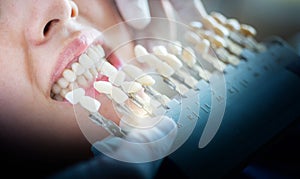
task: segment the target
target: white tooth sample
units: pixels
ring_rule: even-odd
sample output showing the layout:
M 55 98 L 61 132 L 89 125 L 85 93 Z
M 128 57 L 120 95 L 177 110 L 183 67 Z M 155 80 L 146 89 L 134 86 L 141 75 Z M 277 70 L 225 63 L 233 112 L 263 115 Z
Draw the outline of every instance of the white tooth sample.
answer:
M 128 98 L 128 96 L 119 88 L 114 86 L 113 85 L 112 90 L 111 96 L 113 100 L 117 103 L 122 105 Z
M 230 33 L 228 29 L 225 27 L 219 24 L 216 24 L 213 28 L 213 29 L 217 35 L 222 36 L 220 37 L 225 37 L 229 36 L 229 32 Z
M 197 21 L 193 21 L 188 25 L 195 31 L 203 28 L 203 24 L 201 22 Z
M 226 24 L 227 18 L 223 15 L 221 13 L 215 12 L 211 12 L 211 16 L 218 22 L 221 24 Z
M 89 70 L 91 74 L 95 77 L 99 76 L 98 75 L 98 70 L 97 72 L 96 67 L 91 67 Z
M 193 50 L 194 49 L 189 48 L 191 47 L 187 47 L 183 49 L 181 58 L 182 58 L 183 61 L 190 66 L 191 66 L 196 63 L 196 56 Z
M 98 111 L 100 107 L 101 103 L 95 99 L 88 96 L 84 96 L 80 98 L 79 104 L 84 108 L 90 112 L 93 113 L 98 112 Z
M 57 94 L 59 94 L 61 90 L 61 88 L 58 84 L 54 84 L 52 87 L 52 91 L 51 89 L 52 93 Z
M 142 76 L 136 79 L 137 83 L 138 82 L 144 86 L 151 86 L 155 84 L 155 80 L 150 76 L 149 75 L 145 75 L 143 76 Z
M 245 24 L 241 24 L 240 28 L 241 26 L 240 32 L 246 36 L 255 36 L 257 32 L 256 32 L 255 28 L 252 27 L 252 26 Z
M 65 95 L 65 99 L 69 102 L 74 105 L 79 103 L 80 99 L 84 96 L 85 96 L 85 92 L 84 89 L 80 88 L 78 88 L 74 90 L 69 92 Z
M 184 36 L 184 38 L 185 40 L 193 45 L 195 45 L 201 41 L 201 38 L 195 33 L 191 31 L 187 31 Z
M 84 54 L 82 54 L 79 58 L 79 62 L 84 68 L 88 69 L 92 67 L 93 65 L 94 67 L 94 61 L 89 58 L 88 55 Z
M 169 77 L 175 72 L 173 68 L 166 63 L 165 62 L 161 62 L 159 66 L 158 65 L 156 69 L 157 71 L 157 72 L 163 76 L 168 78 Z
M 233 31 L 239 31 L 241 28 L 241 26 L 239 22 L 235 19 L 228 19 L 226 22 L 225 26 L 229 28 L 227 29 L 229 29 Z
M 104 81 L 98 81 L 94 83 L 94 88 L 100 93 L 111 95 L 112 93 L 112 84 L 110 82 Z
M 109 63 L 110 62 L 105 61 L 102 65 L 102 67 L 100 71 L 101 74 L 107 76 L 108 78 L 112 77 L 116 77 L 114 76 L 116 75 L 118 71 L 114 66 Z
M 85 77 L 83 76 L 78 76 L 77 80 L 76 80 L 78 84 L 82 87 L 88 87 L 88 83 Z
M 144 62 L 144 58 L 143 60 L 144 56 L 145 56 L 149 55 L 148 51 L 141 45 L 136 45 L 134 48 L 134 52 L 136 57 L 139 62 L 143 63 Z
M 205 28 L 206 27 L 208 29 L 213 29 L 214 26 L 217 26 L 218 22 L 212 17 L 208 15 L 209 16 L 204 17 L 202 22 Z
M 172 42 L 168 43 L 168 51 L 173 54 L 175 55 L 179 55 L 180 56 L 182 52 L 182 44 L 178 41 L 174 41 L 176 42 Z
M 120 86 L 124 81 L 126 77 L 126 74 L 122 71 L 118 71 L 114 79 L 113 77 L 108 79 L 110 80 L 109 81 L 116 86 Z
M 88 47 L 87 53 L 88 57 L 94 61 L 94 63 L 98 62 L 101 57 L 99 57 L 99 55 L 90 47 L 89 49 Z
M 181 70 L 177 72 L 178 75 L 184 78 L 184 82 L 190 86 L 190 87 L 194 88 L 195 86 L 198 82 L 197 80 L 187 73 L 183 71 L 182 72 Z
M 182 63 L 175 55 L 171 54 L 166 54 L 168 55 L 165 55 L 157 56 L 164 61 L 174 69 L 175 71 L 179 69 L 184 65 Z
M 94 78 L 90 71 L 88 70 L 86 70 L 83 75 L 88 81 L 90 81 L 94 79 Z
M 142 75 L 143 75 L 143 71 L 139 68 L 133 65 L 127 64 L 128 65 L 124 65 L 122 68 L 122 69 L 129 77 L 134 79 Z
M 69 82 L 74 82 L 76 79 L 76 75 L 72 70 L 68 69 L 67 69 L 65 70 L 64 70 L 63 74 L 62 74 L 65 79 Z
M 211 73 L 208 71 L 200 67 L 197 68 L 197 69 L 199 73 L 199 76 L 203 79 L 207 81 L 209 81 L 210 77 L 211 77 Z
M 82 75 L 85 71 L 85 68 L 81 65 L 79 63 L 75 62 L 76 63 L 73 63 L 71 67 L 74 73 L 78 76 Z
M 161 46 L 154 46 L 152 50 L 155 55 L 167 55 L 168 53 L 167 48 L 166 50 L 165 46 L 159 45 Z
M 125 91 L 127 93 L 136 93 L 140 91 L 141 89 L 142 91 L 142 87 L 140 83 L 134 82 L 123 82 L 121 86 L 124 92 Z
M 58 85 L 63 89 L 68 87 L 69 83 L 65 78 L 60 78 L 57 82 Z
M 210 40 L 213 45 L 217 48 L 223 48 L 227 47 L 226 41 L 221 37 L 217 35 L 214 35 L 210 37 Z
M 96 51 L 98 54 L 100 58 L 104 58 L 105 56 L 105 52 L 102 46 L 100 45 L 96 45 L 98 46 L 95 46 Z
M 203 55 L 208 53 L 210 45 L 210 42 L 206 39 L 204 39 L 196 45 L 195 48 L 198 52 L 199 53 Z

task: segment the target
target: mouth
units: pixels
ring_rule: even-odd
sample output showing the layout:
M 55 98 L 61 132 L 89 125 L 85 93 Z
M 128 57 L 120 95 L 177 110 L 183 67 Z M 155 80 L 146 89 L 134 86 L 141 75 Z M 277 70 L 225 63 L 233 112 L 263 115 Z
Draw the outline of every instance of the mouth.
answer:
M 105 46 L 102 39 L 98 37 L 92 40 L 90 44 L 81 40 L 80 41 L 80 45 L 78 45 L 78 41 L 73 42 L 64 52 L 61 56 L 62 62 L 58 62 L 58 66 L 54 72 L 50 94 L 50 97 L 54 100 L 61 102 L 65 102 L 65 95 L 69 92 L 77 88 L 81 88 L 85 89 L 87 95 L 95 94 L 96 91 L 93 88 L 93 82 L 98 81 L 108 81 L 109 78 L 116 76 L 118 69 L 122 63 L 115 54 L 111 52 L 109 48 Z M 70 53 L 70 48 L 75 57 L 71 58 L 66 56 L 66 54 Z M 62 65 L 64 63 L 67 65 Z

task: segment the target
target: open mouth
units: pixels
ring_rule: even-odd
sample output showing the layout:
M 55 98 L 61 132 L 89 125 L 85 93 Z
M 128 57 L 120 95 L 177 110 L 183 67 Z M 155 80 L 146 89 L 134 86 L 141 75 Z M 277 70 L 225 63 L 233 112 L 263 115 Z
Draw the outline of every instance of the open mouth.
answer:
M 115 54 L 110 54 L 110 58 L 105 56 L 107 50 L 101 45 L 96 43 L 90 45 L 85 51 L 69 64 L 65 68 L 59 78 L 52 86 L 50 94 L 51 98 L 57 101 L 64 101 L 65 95 L 69 92 L 77 88 L 82 88 L 89 92 L 92 88 L 93 81 L 106 81 L 110 78 L 116 76 L 118 70 L 115 66 L 116 66 L 120 63 L 118 59 L 113 55 Z M 114 66 L 110 63 L 114 63 Z

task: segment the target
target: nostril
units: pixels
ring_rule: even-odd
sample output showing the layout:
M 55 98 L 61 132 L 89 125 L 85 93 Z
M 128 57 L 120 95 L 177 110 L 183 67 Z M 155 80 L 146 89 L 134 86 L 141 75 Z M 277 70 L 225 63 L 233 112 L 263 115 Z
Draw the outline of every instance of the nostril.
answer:
M 44 36 L 46 36 L 54 24 L 58 22 L 60 20 L 57 19 L 56 19 L 49 21 L 45 26 L 43 32 Z

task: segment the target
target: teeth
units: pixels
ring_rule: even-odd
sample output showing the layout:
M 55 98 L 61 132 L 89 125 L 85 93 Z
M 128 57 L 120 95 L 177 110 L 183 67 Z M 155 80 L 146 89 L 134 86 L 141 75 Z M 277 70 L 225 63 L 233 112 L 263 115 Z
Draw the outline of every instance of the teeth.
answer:
M 182 57 L 182 60 L 190 66 L 191 66 L 196 63 L 196 57 L 194 52 L 192 48 L 188 47 L 187 47 L 183 49 L 181 59 Z
M 71 90 L 67 89 L 63 89 L 60 91 L 60 95 L 63 97 L 65 97 L 65 95 Z
M 122 90 L 118 88 L 113 86 L 112 89 L 112 91 L 111 96 L 113 100 L 117 103 L 122 105 L 128 98 L 128 97 Z
M 80 76 L 77 78 L 77 82 L 80 86 L 84 87 L 88 87 L 88 82 L 85 78 L 84 76 Z
M 112 93 L 112 84 L 106 81 L 99 81 L 94 83 L 94 88 L 100 93 L 111 95 Z
M 64 70 L 63 74 L 62 74 L 65 79 L 69 82 L 74 82 L 76 79 L 76 74 L 72 71 L 69 69 L 65 69 L 67 70 Z
M 196 45 L 196 47 L 195 47 L 198 52 L 203 55 L 207 54 L 209 50 L 210 44 L 210 43 L 207 39 L 203 39 L 201 42 Z
M 217 48 L 223 48 L 227 47 L 226 41 L 221 37 L 217 35 L 212 35 L 214 36 L 210 36 L 211 43 Z
M 108 62 L 105 61 L 102 65 L 102 67 L 100 71 L 101 73 L 102 74 L 110 78 L 111 77 L 115 77 L 118 71 L 115 67 Z
M 58 85 L 62 88 L 67 88 L 67 87 L 69 84 L 69 82 L 64 78 L 60 78 L 57 82 Z
M 79 58 L 79 62 L 83 67 L 87 69 L 91 68 L 94 64 L 93 60 L 90 59 L 87 55 L 88 54 L 82 54 Z
M 96 51 L 100 58 L 104 58 L 105 56 L 105 52 L 102 46 L 100 45 L 96 45 L 98 46 L 94 46 L 95 51 Z
M 134 49 L 135 55 L 136 56 L 138 61 L 142 63 L 144 62 L 143 58 L 144 60 L 143 56 L 145 56 L 149 55 L 148 51 L 142 46 L 140 45 L 136 45 Z
M 167 49 L 163 46 L 154 46 L 153 49 L 152 48 L 154 54 L 157 55 L 163 55 L 163 56 L 168 54 L 168 53 Z
M 173 68 L 168 65 L 167 63 L 163 62 L 161 62 L 159 67 L 158 65 L 156 69 L 158 73 L 165 77 L 169 77 L 175 72 Z
M 168 48 L 169 52 L 175 55 L 176 55 L 180 56 L 182 52 L 182 44 L 178 41 L 173 42 L 175 43 L 170 43 L 168 44 Z
M 240 31 L 241 27 L 239 22 L 235 19 L 228 19 L 226 22 L 225 26 L 229 28 L 231 30 L 236 31 Z
M 203 28 L 203 24 L 201 22 L 197 21 L 194 21 L 190 23 L 189 26 L 194 30 L 198 30 Z
M 136 93 L 140 91 L 141 89 L 142 91 L 142 87 L 140 83 L 134 82 L 123 82 L 121 86 L 123 90 L 127 93 Z
M 94 77 L 88 69 L 87 71 L 85 71 L 83 75 L 88 81 L 91 81 L 95 78 Z
M 78 76 L 82 75 L 85 71 L 84 67 L 78 63 L 76 62 L 74 63 L 73 63 L 71 67 L 74 73 Z
M 223 15 L 217 12 L 212 12 L 211 15 L 215 20 L 221 24 L 226 24 L 227 18 Z
M 169 65 L 175 70 L 177 70 L 183 66 L 182 62 L 174 55 L 172 54 L 165 54 L 167 55 L 163 55 L 157 56 L 164 61 Z
M 139 77 L 136 81 L 138 82 L 144 86 L 151 86 L 155 84 L 155 80 L 150 76 L 149 75 L 145 75 L 141 77 Z
M 229 32 L 230 34 L 229 30 L 228 30 L 223 26 L 219 24 L 216 24 L 213 28 L 213 29 L 217 35 L 222 36 L 220 37 L 225 37 L 229 36 Z
M 185 34 L 185 40 L 193 45 L 194 45 L 198 44 L 201 40 L 201 38 L 195 33 L 191 31 L 187 31 Z
M 143 75 L 143 71 L 139 68 L 133 65 L 127 64 L 128 65 L 124 65 L 122 68 L 122 69 L 129 77 L 134 79 L 142 75 Z
M 85 95 L 85 91 L 81 88 L 78 88 L 74 90 L 70 92 L 69 92 L 65 95 L 65 99 L 69 102 L 74 105 L 79 103 L 81 98 Z
M 57 94 L 59 94 L 61 90 L 61 88 L 58 84 L 54 84 L 52 88 L 52 93 Z
M 124 81 L 126 77 L 126 74 L 122 71 L 118 71 L 114 79 L 113 77 L 109 78 L 109 81 L 115 85 L 116 86 L 120 86 Z
M 95 99 L 88 96 L 84 96 L 80 98 L 79 104 L 84 108 L 90 112 L 93 113 L 98 111 L 100 107 L 101 103 Z
M 239 27 L 241 27 L 240 32 L 246 36 L 255 36 L 256 35 L 256 31 L 252 26 L 244 24 L 243 24 Z
M 89 71 L 93 76 L 94 77 L 96 78 L 98 75 L 98 70 L 97 72 L 96 67 L 91 67 L 89 70 Z

